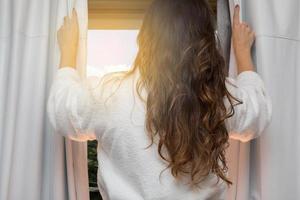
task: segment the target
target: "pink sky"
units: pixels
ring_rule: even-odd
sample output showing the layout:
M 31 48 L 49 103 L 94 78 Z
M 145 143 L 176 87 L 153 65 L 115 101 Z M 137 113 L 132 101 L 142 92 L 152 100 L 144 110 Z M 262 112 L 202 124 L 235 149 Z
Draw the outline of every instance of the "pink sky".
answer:
M 137 50 L 136 37 L 137 39 L 138 30 L 90 30 L 88 33 L 88 50 L 87 63 L 89 68 L 94 67 L 101 69 L 113 66 L 118 66 L 122 65 L 131 66 L 136 54 Z

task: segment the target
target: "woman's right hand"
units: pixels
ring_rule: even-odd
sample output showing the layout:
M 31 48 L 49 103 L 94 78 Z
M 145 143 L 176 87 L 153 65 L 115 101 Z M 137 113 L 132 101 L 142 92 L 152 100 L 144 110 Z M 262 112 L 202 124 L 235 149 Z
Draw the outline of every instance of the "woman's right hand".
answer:
M 233 45 L 235 53 L 238 68 L 238 72 L 240 73 L 244 71 L 253 71 L 254 69 L 252 60 L 251 55 L 251 49 L 255 39 L 255 34 L 249 26 L 249 25 L 243 22 L 240 22 L 240 7 L 237 5 L 235 8 L 234 12 L 232 32 L 233 38 Z

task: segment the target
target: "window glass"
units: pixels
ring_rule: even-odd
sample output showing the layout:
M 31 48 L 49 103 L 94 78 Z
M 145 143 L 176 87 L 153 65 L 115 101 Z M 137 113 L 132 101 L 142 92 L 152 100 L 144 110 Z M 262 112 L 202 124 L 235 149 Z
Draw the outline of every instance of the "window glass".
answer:
M 88 44 L 87 67 L 87 76 L 96 76 L 111 72 L 128 70 L 131 67 L 136 55 L 138 49 L 136 39 L 137 41 L 138 30 L 88 30 Z

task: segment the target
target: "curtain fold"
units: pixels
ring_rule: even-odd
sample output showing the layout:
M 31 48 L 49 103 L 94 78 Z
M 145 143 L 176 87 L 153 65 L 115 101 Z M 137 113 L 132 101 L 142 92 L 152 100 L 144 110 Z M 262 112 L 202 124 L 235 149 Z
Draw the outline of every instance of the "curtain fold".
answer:
M 46 0 L 42 1 L 38 0 L 27 1 L 17 0 L 0 0 L 0 130 L 0 200 L 16 200 L 20 199 L 41 200 L 88 199 L 88 190 L 86 144 L 67 141 L 53 132 L 46 116 L 46 105 L 49 89 L 59 61 L 59 52 L 56 40 L 56 32 L 62 23 L 64 17 L 74 5 L 77 9 L 80 20 L 81 39 L 80 43 L 81 47 L 78 58 L 78 67 L 84 77 L 86 35 L 87 27 L 87 0 Z
M 249 143 L 244 144 L 238 141 L 232 140 L 229 141 L 230 145 L 228 149 L 227 148 L 226 156 L 229 168 L 228 173 L 230 179 L 234 184 L 228 188 L 226 199 L 231 200 L 236 199 L 247 200 L 247 198 L 238 196 L 241 194 L 248 194 L 247 187 L 241 187 L 237 188 L 238 185 L 245 185 L 244 180 L 246 183 L 249 178 L 249 164 Z M 232 3 L 227 0 L 217 0 L 217 14 L 218 34 L 220 41 L 223 57 L 224 55 L 226 66 L 229 71 L 229 76 L 233 77 L 236 76 L 236 70 L 232 68 L 234 60 L 232 59 L 233 50 L 231 47 L 231 35 L 232 33 L 230 8 L 232 7 Z

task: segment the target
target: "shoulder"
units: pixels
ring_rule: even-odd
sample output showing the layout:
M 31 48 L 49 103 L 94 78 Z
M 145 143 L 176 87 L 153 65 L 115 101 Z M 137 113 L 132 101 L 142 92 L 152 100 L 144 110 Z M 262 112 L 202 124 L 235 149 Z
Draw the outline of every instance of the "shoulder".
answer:
M 90 88 L 93 90 L 94 95 L 97 99 L 101 99 L 102 102 L 107 100 L 108 99 L 113 100 L 111 99 L 122 98 L 121 96 L 129 96 L 131 92 L 134 87 L 134 75 L 129 75 L 128 76 L 126 72 L 113 72 L 115 73 L 110 73 L 106 74 L 102 77 L 94 78 L 94 80 L 88 82 L 92 82 L 92 84 Z M 88 78 L 91 80 L 92 78 L 93 77 Z

